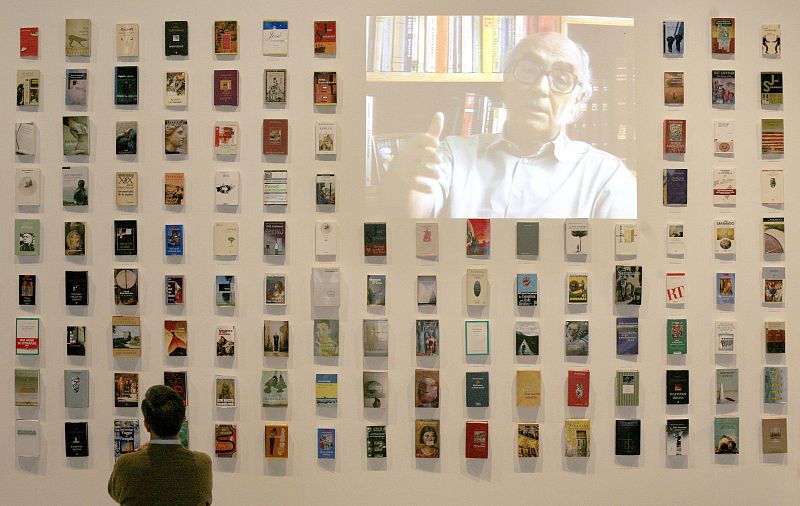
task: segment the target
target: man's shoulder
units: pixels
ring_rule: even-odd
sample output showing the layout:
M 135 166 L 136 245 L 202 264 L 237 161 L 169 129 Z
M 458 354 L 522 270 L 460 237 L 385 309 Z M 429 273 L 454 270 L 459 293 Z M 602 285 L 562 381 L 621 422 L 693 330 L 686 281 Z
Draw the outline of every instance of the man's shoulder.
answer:
M 465 136 L 460 136 L 456 135 L 445 137 L 442 143 L 454 150 L 471 150 L 485 148 L 503 139 L 502 133 L 484 133 Z
M 596 148 L 589 144 L 582 141 L 569 139 L 567 138 L 564 143 L 565 154 L 568 156 L 576 156 L 593 164 L 607 164 L 615 166 L 620 164 L 625 165 L 620 158 L 603 150 Z

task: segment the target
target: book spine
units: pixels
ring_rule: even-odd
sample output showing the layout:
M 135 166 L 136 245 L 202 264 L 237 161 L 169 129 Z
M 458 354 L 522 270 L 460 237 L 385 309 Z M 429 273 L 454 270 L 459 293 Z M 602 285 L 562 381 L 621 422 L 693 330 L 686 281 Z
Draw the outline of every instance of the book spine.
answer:
M 393 23 L 392 53 L 391 62 L 391 71 L 396 72 L 401 72 L 405 70 L 406 46 L 407 41 L 406 36 L 406 16 L 395 16 Z
M 435 72 L 440 73 L 447 73 L 448 69 L 449 40 L 450 36 L 450 18 L 447 16 L 437 16 L 437 27 L 436 50 L 436 65 Z
M 438 21 L 436 16 L 426 16 L 425 26 L 426 30 L 426 37 L 424 63 L 424 71 L 428 73 L 432 73 L 436 71 L 437 52 L 436 54 L 438 34 Z

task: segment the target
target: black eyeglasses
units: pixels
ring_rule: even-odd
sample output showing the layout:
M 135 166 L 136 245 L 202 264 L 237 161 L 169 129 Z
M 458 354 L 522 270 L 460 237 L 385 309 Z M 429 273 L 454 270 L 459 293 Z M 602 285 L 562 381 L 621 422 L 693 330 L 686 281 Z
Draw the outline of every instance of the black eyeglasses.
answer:
M 514 79 L 524 84 L 535 84 L 541 76 L 546 76 L 551 91 L 564 94 L 570 93 L 574 90 L 578 83 L 577 75 L 570 70 L 559 68 L 553 68 L 546 70 L 540 65 L 530 60 L 520 60 L 514 64 L 512 74 Z

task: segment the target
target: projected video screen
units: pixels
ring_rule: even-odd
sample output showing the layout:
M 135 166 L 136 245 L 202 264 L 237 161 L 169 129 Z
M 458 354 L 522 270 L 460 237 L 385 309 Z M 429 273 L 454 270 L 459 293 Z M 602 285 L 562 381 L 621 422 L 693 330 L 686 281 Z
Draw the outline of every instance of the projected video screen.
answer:
M 366 187 L 369 207 L 400 206 L 413 218 L 637 218 L 637 195 L 635 152 L 634 39 L 633 19 L 574 16 L 368 16 L 366 20 Z

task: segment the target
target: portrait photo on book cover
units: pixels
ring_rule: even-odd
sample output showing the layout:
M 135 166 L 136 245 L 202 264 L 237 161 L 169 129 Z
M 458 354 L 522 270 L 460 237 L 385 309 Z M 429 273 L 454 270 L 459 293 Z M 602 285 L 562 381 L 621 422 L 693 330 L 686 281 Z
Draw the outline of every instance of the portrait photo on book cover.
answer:
M 391 201 L 412 218 L 551 218 L 636 219 L 637 213 L 635 71 L 633 19 L 580 16 L 371 16 L 367 18 L 366 104 L 367 152 L 365 179 L 368 206 L 384 206 Z M 393 37 L 402 23 L 410 35 L 404 55 L 394 54 L 401 45 Z

